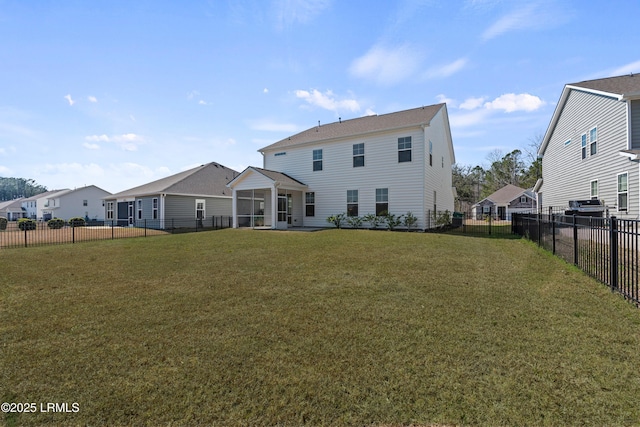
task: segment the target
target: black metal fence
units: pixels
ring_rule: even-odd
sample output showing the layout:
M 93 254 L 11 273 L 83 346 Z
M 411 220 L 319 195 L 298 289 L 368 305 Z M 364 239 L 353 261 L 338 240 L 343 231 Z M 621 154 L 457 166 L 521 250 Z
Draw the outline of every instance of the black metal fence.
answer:
M 232 227 L 232 216 L 215 216 L 203 219 L 183 218 L 176 218 L 160 220 L 130 220 L 88 221 L 79 225 L 72 223 L 66 223 L 60 228 L 51 228 L 46 221 L 33 222 L 28 226 L 19 226 L 19 222 L 9 221 L 5 230 L 0 231 L 0 249 L 7 248 L 39 246 L 123 238 L 146 237 L 161 235 L 212 230 Z
M 577 266 L 591 276 L 610 287 L 612 291 L 619 293 L 640 306 L 639 280 L 640 274 L 639 244 L 640 240 L 640 221 L 619 219 L 615 217 L 603 218 L 556 214 L 528 213 L 530 214 L 514 214 L 512 221 L 512 229 L 515 234 L 526 237 L 552 253 Z
M 453 212 L 447 226 L 446 231 L 468 235 L 495 237 L 504 237 L 513 235 L 511 220 L 502 220 L 489 215 L 485 216 L 479 218 L 471 212 Z M 433 221 L 437 221 L 443 213 L 438 211 L 434 216 L 430 211 L 429 218 Z M 434 224 L 430 222 L 427 228 L 433 228 Z M 437 222 L 434 230 L 438 231 Z

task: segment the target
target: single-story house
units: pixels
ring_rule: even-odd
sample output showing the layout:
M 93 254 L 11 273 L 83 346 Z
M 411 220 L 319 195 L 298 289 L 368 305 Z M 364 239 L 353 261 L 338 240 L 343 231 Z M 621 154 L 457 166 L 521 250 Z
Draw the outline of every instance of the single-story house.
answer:
M 488 216 L 497 220 L 506 220 L 510 221 L 512 213 L 527 212 L 531 212 L 537 210 L 537 201 L 535 193 L 530 189 L 527 190 L 511 184 L 508 184 L 472 206 L 472 216 L 477 219 L 482 219 Z
M 194 224 L 196 219 L 204 223 L 215 220 L 214 217 L 230 217 L 232 212 L 232 191 L 225 185 L 237 176 L 238 172 L 218 163 L 212 162 L 170 176 L 108 196 L 104 198 L 105 206 L 105 218 L 106 222 L 113 221 L 122 226 L 132 226 L 142 221 L 149 227 L 162 229 L 176 227 L 180 224 Z

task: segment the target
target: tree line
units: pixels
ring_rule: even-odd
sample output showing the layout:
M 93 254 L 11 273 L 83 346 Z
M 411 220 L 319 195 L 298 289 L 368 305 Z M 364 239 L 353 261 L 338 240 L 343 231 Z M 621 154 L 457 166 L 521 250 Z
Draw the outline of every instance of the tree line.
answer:
M 461 210 L 485 198 L 506 185 L 511 184 L 526 189 L 534 187 L 537 181 L 541 176 L 541 160 L 537 158 L 537 152 L 543 137 L 539 136 L 532 140 L 524 153 L 518 149 L 505 154 L 498 150 L 491 152 L 487 157 L 489 167 L 454 164 L 453 169 L 453 184 L 457 192 L 457 209 Z
M 30 197 L 47 191 L 46 187 L 38 184 L 32 179 L 5 177 L 0 177 L 0 201 L 7 201 L 25 197 Z

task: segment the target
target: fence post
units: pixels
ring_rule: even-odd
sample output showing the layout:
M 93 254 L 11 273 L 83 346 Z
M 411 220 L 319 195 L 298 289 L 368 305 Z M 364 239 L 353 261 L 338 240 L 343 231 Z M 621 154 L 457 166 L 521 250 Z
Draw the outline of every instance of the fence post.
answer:
M 145 217 L 144 222 L 144 237 L 147 237 L 147 220 Z
M 541 225 L 542 221 L 541 220 L 541 216 L 542 216 L 540 212 L 539 211 L 536 215 L 537 223 L 537 234 L 538 246 L 541 247 L 542 245 L 542 236 Z
M 556 253 L 556 238 L 555 240 L 556 230 L 555 217 L 553 213 L 551 211 L 550 215 L 550 219 L 552 224 L 552 254 L 555 255 Z
M 578 263 L 578 232 L 576 220 L 576 216 L 574 213 L 572 217 L 573 219 L 573 236 L 574 256 L 574 263 L 577 267 Z
M 618 222 L 616 216 L 612 216 L 610 219 L 610 275 L 610 285 L 613 292 L 618 288 Z
M 28 239 L 27 235 L 28 227 L 26 224 L 28 223 L 24 223 L 24 237 L 25 247 L 29 246 L 28 245 Z
M 488 228 L 489 226 L 488 233 L 490 235 L 491 235 L 492 229 L 492 209 L 489 214 L 489 219 L 488 224 L 489 222 Z
M 75 243 L 75 221 L 71 221 L 72 231 L 72 243 Z

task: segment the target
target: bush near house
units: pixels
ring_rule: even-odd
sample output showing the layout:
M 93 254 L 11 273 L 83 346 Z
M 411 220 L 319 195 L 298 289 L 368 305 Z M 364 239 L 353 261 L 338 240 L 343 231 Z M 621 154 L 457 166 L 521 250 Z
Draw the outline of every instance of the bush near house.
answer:
M 339 213 L 341 214 L 336 214 L 331 216 L 327 218 L 327 222 L 332 223 L 336 228 L 340 229 L 342 226 L 343 221 L 345 220 L 346 214 L 344 213 Z
M 85 219 L 81 217 L 73 217 L 68 220 L 69 225 L 73 227 L 84 227 L 86 224 Z
M 18 228 L 23 231 L 28 230 L 35 230 L 37 226 L 37 225 L 36 221 L 28 218 L 20 218 L 18 221 Z
M 66 222 L 62 219 L 58 218 L 54 218 L 48 221 L 47 222 L 47 226 L 52 229 L 60 229 L 64 227 Z
M 2 231 L 6 230 L 8 222 L 7 218 L 5 217 L 0 217 L 0 231 Z

